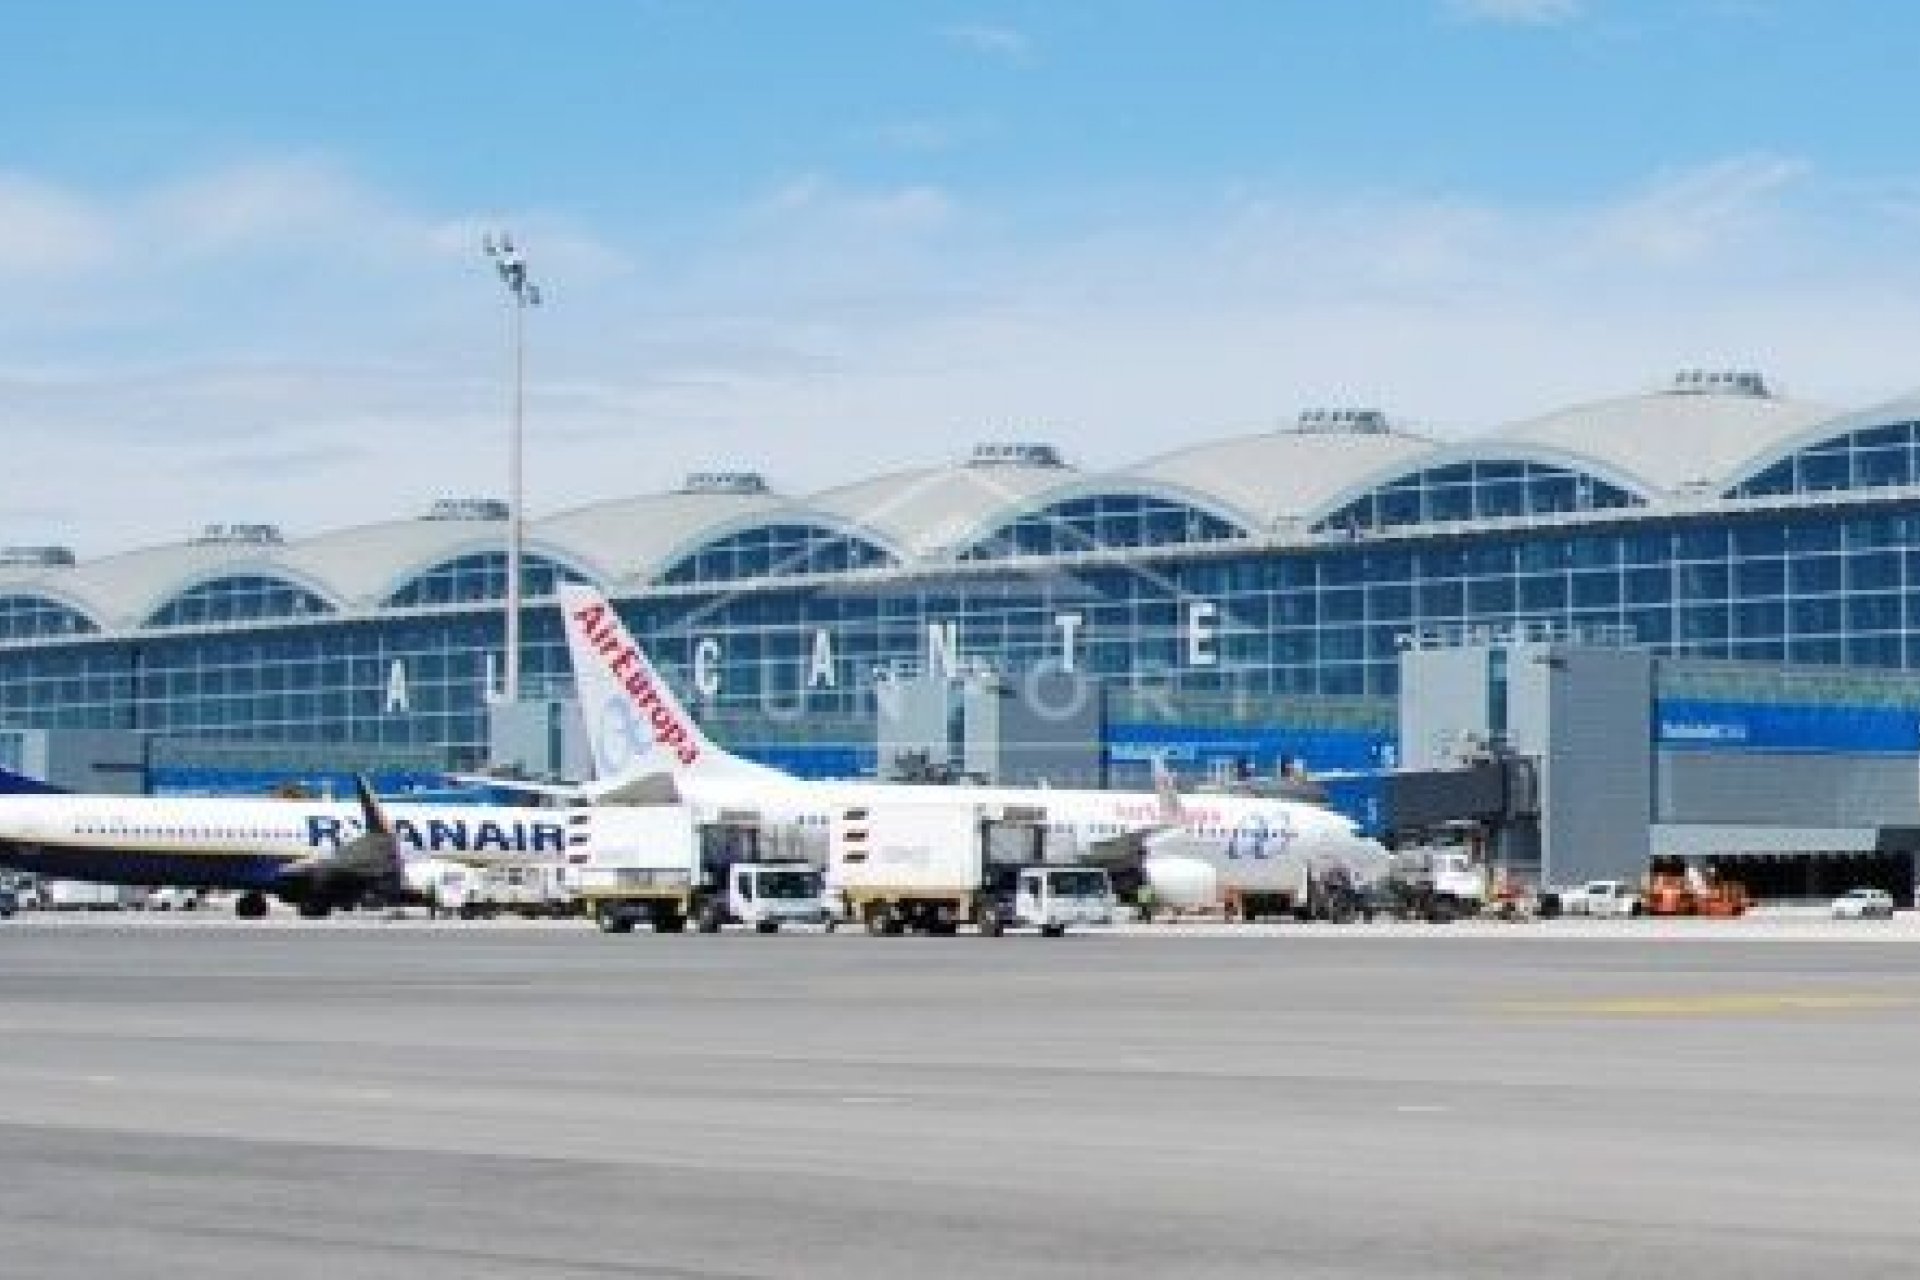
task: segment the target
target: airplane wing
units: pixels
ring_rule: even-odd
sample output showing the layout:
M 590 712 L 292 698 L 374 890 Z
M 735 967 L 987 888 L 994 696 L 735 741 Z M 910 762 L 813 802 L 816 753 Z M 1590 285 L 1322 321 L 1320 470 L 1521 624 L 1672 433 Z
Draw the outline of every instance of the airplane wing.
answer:
M 465 785 L 494 788 L 549 799 L 556 799 L 574 803 L 636 807 L 680 803 L 683 797 L 672 773 L 661 772 L 620 779 L 611 783 L 555 784 L 491 777 L 487 775 L 457 774 L 446 775 L 453 781 Z
M 635 807 L 663 806 L 681 803 L 684 797 L 673 775 L 669 773 L 655 773 L 624 781 L 607 790 L 591 793 L 592 802 L 597 805 Z
M 545 798 L 577 800 L 588 798 L 589 788 L 578 784 L 559 784 L 498 777 L 484 774 L 465 774 L 455 773 L 445 775 L 451 782 L 465 786 L 488 788 Z

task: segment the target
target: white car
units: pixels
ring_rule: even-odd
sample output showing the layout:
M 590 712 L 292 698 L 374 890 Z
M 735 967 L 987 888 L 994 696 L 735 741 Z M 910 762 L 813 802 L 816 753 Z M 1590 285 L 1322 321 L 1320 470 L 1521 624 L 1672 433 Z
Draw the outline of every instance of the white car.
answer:
M 199 909 L 202 896 L 200 890 L 175 886 L 161 886 L 150 891 L 145 900 L 146 909 L 152 911 L 193 911 Z
M 1894 911 L 1893 899 L 1886 891 L 1875 888 L 1855 888 L 1834 899 L 1831 907 L 1833 919 L 1846 919 L 1891 918 Z
M 1641 915 L 1644 909 L 1640 896 L 1628 882 L 1616 880 L 1593 880 L 1561 895 L 1562 911 L 1568 915 L 1583 915 L 1593 917 L 1629 917 Z

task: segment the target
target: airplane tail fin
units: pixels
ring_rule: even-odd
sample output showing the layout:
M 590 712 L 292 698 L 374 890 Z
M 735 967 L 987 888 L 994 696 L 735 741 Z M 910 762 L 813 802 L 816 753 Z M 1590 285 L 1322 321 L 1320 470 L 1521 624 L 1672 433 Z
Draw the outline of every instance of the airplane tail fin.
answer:
M 628 781 L 652 775 L 786 779 L 787 775 L 729 754 L 707 737 L 628 631 L 610 602 L 595 587 L 565 582 L 558 587 L 579 700 L 593 752 L 596 780 L 602 784 Z

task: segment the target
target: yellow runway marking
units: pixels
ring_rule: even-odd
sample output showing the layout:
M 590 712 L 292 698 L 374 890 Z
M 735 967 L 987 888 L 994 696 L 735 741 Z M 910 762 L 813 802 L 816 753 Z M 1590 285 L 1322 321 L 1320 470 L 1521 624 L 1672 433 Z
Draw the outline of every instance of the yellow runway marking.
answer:
M 1647 1017 L 1734 1016 L 1780 1013 L 1841 1012 L 1897 1008 L 1915 1004 L 1914 997 L 1870 994 L 1742 993 L 1738 994 L 1622 997 L 1583 1000 L 1510 1002 L 1498 1006 L 1503 1012 L 1523 1014 Z

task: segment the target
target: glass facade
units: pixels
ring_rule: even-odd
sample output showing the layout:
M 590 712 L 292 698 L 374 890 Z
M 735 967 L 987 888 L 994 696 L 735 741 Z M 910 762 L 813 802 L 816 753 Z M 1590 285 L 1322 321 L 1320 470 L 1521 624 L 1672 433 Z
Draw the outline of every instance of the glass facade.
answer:
M 696 584 L 839 572 L 880 567 L 893 561 L 879 546 L 835 530 L 808 524 L 780 523 L 753 527 L 706 544 L 673 564 L 661 575 L 660 582 L 673 585 Z
M 68 606 L 41 596 L 26 594 L 0 595 L 0 642 L 92 632 L 98 629 L 88 618 Z
M 507 575 L 505 551 L 475 553 L 442 563 L 416 577 L 390 596 L 388 606 L 398 608 L 503 600 L 506 594 Z M 559 580 L 584 580 L 584 575 L 577 574 L 552 560 L 538 555 L 522 554 L 522 592 L 527 597 L 552 595 Z
M 1322 531 L 1353 532 L 1407 526 L 1603 510 L 1639 505 L 1642 499 L 1597 477 L 1551 465 L 1517 459 L 1466 462 L 1422 470 L 1390 482 L 1340 508 L 1315 526 Z
M 1015 519 L 964 552 L 962 558 L 972 560 L 1162 546 L 1217 541 L 1244 537 L 1247 531 L 1213 514 L 1190 505 L 1148 495 L 1108 494 L 1067 500 Z
M 1833 437 L 1786 457 L 1736 486 L 1729 495 L 1736 497 L 1762 497 L 1913 485 L 1920 482 L 1920 423 L 1910 421 L 1877 426 Z
M 679 563 L 686 575 L 621 601 L 622 612 L 694 705 L 734 741 L 772 744 L 830 773 L 870 757 L 876 673 L 932 664 L 985 662 L 1013 674 L 1044 664 L 1098 674 L 1123 690 L 1129 717 L 1233 737 L 1241 727 L 1339 719 L 1355 734 L 1379 735 L 1404 638 L 1415 630 L 1544 622 L 1560 628 L 1616 628 L 1663 655 L 1920 670 L 1920 497 L 1883 491 L 1801 506 L 1725 503 L 1710 511 L 1605 510 L 1508 529 L 1389 526 L 1360 537 L 1326 536 L 1264 545 L 1249 537 L 1124 543 L 1195 515 L 1155 500 L 1086 499 L 1010 523 L 995 556 L 901 569 L 861 560 L 863 575 L 784 581 L 780 556 L 798 555 L 822 575 L 814 550 L 839 538 L 849 557 L 858 543 L 826 528 L 776 525 L 716 541 Z M 485 754 L 487 696 L 498 686 L 504 555 L 493 552 L 447 561 L 413 580 L 376 614 L 334 615 L 312 594 L 272 578 L 226 577 L 183 592 L 153 619 L 166 633 L 88 634 L 63 608 L 27 594 L 0 598 L 0 619 L 25 619 L 0 637 L 0 726 L 116 728 L 188 736 L 443 750 L 450 765 L 477 765 Z M 529 557 L 523 681 L 534 695 L 571 686 L 552 584 L 572 571 L 549 558 Z M 1076 565 L 1038 558 L 1063 548 L 1061 528 L 1136 548 L 1129 556 Z M 1050 533 L 1019 534 L 1057 516 L 1067 522 Z
M 332 607 L 315 593 L 280 579 L 261 575 L 245 574 L 222 577 L 205 582 L 186 590 L 158 609 L 147 621 L 146 626 L 158 628 L 255 621 L 328 613 Z

